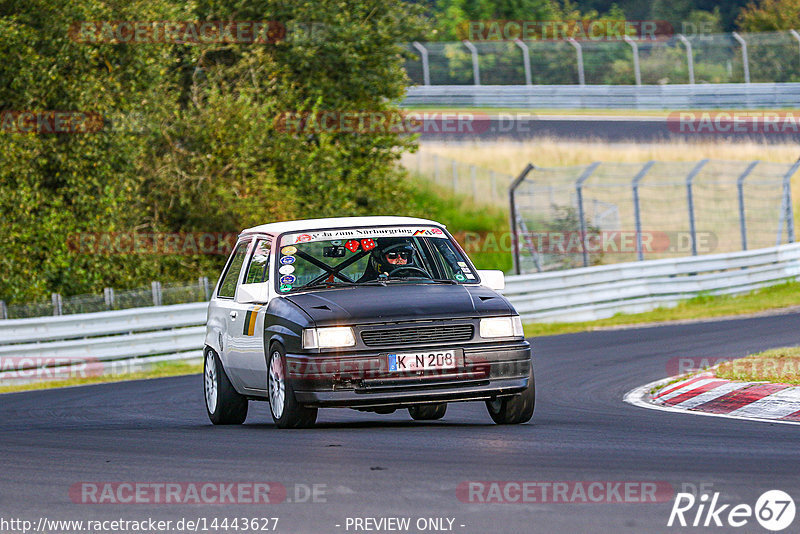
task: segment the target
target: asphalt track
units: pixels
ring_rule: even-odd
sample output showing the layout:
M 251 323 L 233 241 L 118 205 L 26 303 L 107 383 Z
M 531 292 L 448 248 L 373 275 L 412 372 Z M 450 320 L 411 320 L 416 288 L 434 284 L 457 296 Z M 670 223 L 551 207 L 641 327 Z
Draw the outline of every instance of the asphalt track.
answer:
M 710 484 L 721 493 L 720 502 L 753 504 L 766 489 L 781 489 L 800 499 L 799 430 L 794 426 L 660 412 L 624 404 L 623 395 L 632 388 L 666 376 L 669 359 L 681 356 L 741 356 L 756 350 L 798 344 L 800 314 L 566 335 L 533 340 L 537 381 L 537 409 L 531 424 L 504 428 L 492 424 L 482 403 L 452 404 L 444 420 L 425 424 L 412 422 L 404 411 L 385 416 L 345 410 L 321 410 L 318 429 L 283 432 L 273 427 L 265 404 L 255 404 L 244 427 L 212 427 L 204 411 L 200 376 L 193 376 L 4 395 L 0 397 L 0 518 L 47 519 L 148 518 L 279 517 L 278 533 L 344 533 L 346 517 L 455 517 L 453 531 L 467 533 L 696 531 L 666 526 L 672 501 L 655 504 L 487 504 L 462 502 L 455 496 L 458 483 L 473 480 L 559 481 L 667 481 L 678 492 L 684 484 Z M 69 487 L 81 481 L 183 482 L 192 481 L 278 481 L 288 488 L 290 499 L 295 484 L 326 484 L 325 502 L 260 505 L 101 505 L 73 503 L 68 495 Z M 737 532 L 764 532 L 753 519 Z
M 722 130 L 709 133 L 707 125 L 704 130 L 697 125 L 693 126 L 700 134 L 688 127 L 681 128 L 678 123 L 668 121 L 666 117 L 604 116 L 543 116 L 509 113 L 492 115 L 476 112 L 473 120 L 461 119 L 461 125 L 456 121 L 450 124 L 444 123 L 438 114 L 433 113 L 420 132 L 420 140 L 425 141 L 482 141 L 505 140 L 524 141 L 539 138 L 550 138 L 581 141 L 616 142 L 659 142 L 674 141 L 697 142 L 732 142 L 752 141 L 770 144 L 800 142 L 800 133 L 791 128 L 782 128 L 780 133 L 773 131 L 764 132 L 749 131 L 729 122 L 722 122 Z M 469 110 L 461 110 L 461 118 L 469 114 Z

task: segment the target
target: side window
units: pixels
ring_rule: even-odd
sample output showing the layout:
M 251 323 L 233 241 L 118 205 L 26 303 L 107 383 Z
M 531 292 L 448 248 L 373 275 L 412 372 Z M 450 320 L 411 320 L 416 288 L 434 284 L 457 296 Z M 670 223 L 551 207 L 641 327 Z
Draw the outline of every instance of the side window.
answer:
M 256 242 L 244 282 L 245 284 L 258 283 L 268 281 L 269 277 L 270 241 L 263 239 L 256 240 Z
M 223 276 L 222 282 L 216 295 L 224 298 L 232 298 L 235 296 L 236 286 L 246 254 L 249 242 L 241 242 L 233 252 L 232 259 L 226 272 Z

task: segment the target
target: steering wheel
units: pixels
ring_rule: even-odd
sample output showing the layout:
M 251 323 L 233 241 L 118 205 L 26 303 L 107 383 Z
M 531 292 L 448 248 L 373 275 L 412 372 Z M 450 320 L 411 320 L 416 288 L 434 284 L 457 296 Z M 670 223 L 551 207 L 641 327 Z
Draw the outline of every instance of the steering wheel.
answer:
M 390 277 L 401 271 L 408 271 L 417 272 L 423 274 L 425 278 L 433 279 L 432 277 L 426 270 L 413 266 L 404 265 L 396 268 L 387 274 L 390 276 Z

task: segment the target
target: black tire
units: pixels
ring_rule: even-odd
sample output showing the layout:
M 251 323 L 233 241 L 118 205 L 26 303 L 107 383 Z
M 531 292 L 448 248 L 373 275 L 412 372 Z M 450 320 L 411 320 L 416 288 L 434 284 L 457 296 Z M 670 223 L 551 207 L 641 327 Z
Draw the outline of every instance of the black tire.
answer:
M 245 421 L 248 411 L 248 400 L 234 389 L 216 352 L 209 348 L 204 359 L 204 394 L 208 417 L 214 425 L 224 425 L 241 424 Z
M 316 420 L 318 412 L 317 408 L 311 408 L 302 406 L 297 403 L 291 381 L 287 379 L 287 366 L 283 348 L 277 344 L 273 344 L 270 350 L 270 355 L 267 362 L 267 389 L 271 415 L 276 425 L 280 428 L 307 428 L 313 426 Z
M 528 422 L 533 416 L 535 404 L 535 385 L 532 365 L 529 374 L 529 385 L 523 392 L 514 395 L 486 401 L 486 407 L 493 421 L 497 424 L 520 424 Z
M 447 403 L 435 404 L 417 405 L 409 407 L 408 410 L 411 417 L 415 420 L 436 420 L 441 419 L 445 415 L 447 407 Z

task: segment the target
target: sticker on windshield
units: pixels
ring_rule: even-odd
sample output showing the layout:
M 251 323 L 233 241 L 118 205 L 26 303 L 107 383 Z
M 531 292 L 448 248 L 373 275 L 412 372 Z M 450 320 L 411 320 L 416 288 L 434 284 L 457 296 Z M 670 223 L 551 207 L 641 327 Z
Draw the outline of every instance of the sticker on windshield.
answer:
M 342 241 L 340 240 L 335 240 L 330 243 L 335 246 L 340 246 L 342 243 Z
M 475 276 L 470 272 L 466 272 L 465 275 L 468 279 L 473 280 L 475 280 Z
M 295 268 L 293 265 L 284 265 L 280 267 L 279 272 L 280 274 L 284 274 L 286 275 L 290 274 L 294 272 Z
M 310 242 L 314 238 L 309 234 L 301 234 L 296 237 L 296 243 Z
M 280 278 L 280 283 L 283 284 L 292 284 L 296 281 L 296 277 L 293 275 L 285 275 Z
M 354 253 L 358 250 L 360 246 L 359 242 L 355 240 L 350 240 L 352 241 L 348 241 L 345 247 L 349 250 Z
M 295 257 L 293 256 L 285 256 L 280 259 L 280 263 L 283 265 L 289 265 L 294 263 L 295 261 Z
M 281 292 L 287 292 L 291 290 L 292 289 L 292 285 L 286 284 L 282 284 L 279 289 L 280 289 Z
M 376 247 L 376 242 L 372 239 L 364 239 L 360 242 L 362 246 L 365 251 L 368 251 Z
M 296 253 L 297 252 L 297 248 L 293 246 L 286 246 L 281 249 L 282 254 L 287 255 L 292 255 Z
M 455 279 L 459 281 L 463 281 L 465 280 L 465 276 L 460 273 L 456 273 L 458 274 L 455 274 Z

